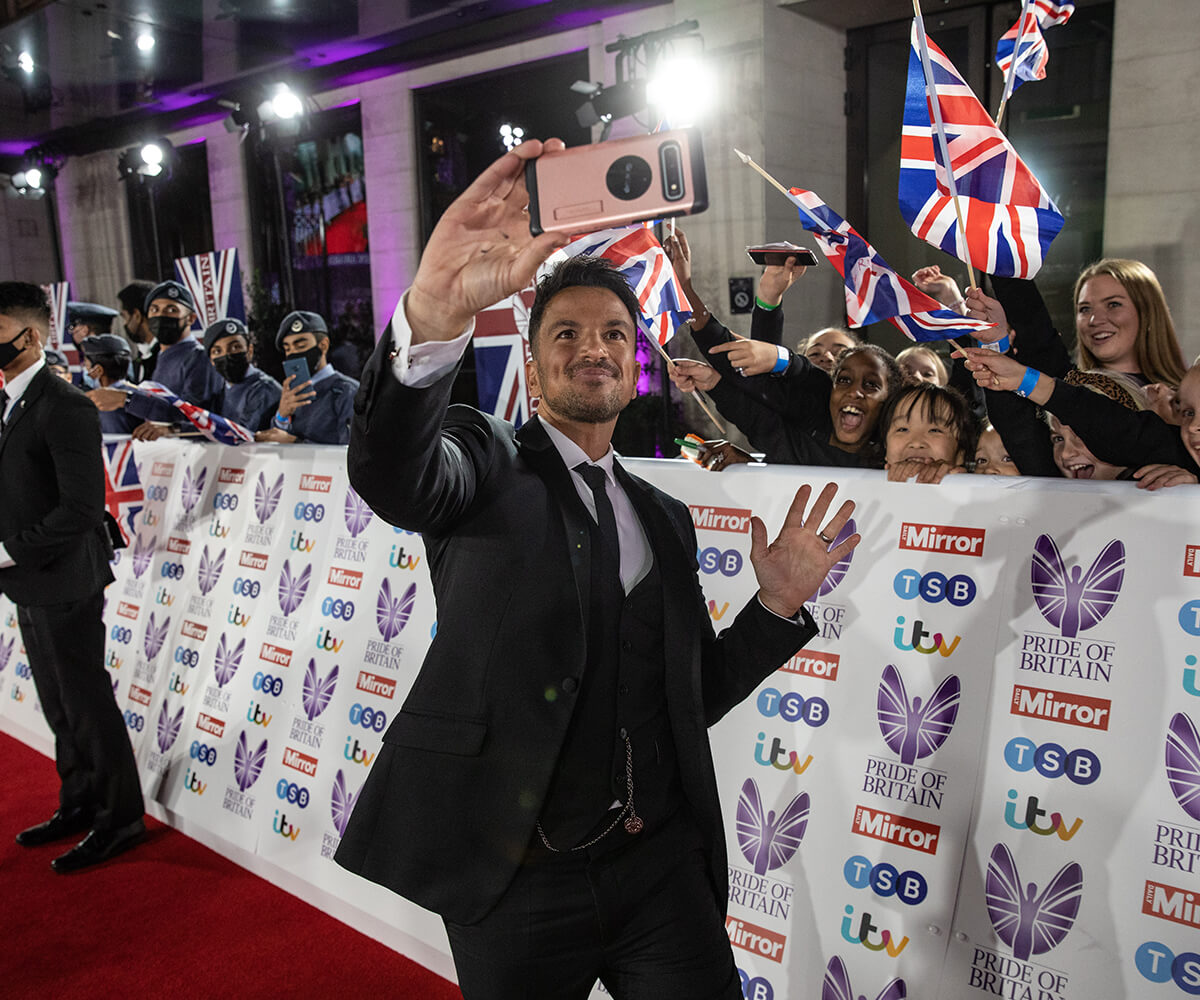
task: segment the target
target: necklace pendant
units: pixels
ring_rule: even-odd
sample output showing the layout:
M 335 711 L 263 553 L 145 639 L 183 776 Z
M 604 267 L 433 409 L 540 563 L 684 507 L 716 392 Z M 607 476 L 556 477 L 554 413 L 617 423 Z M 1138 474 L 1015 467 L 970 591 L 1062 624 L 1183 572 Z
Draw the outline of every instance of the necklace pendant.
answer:
M 624 821 L 624 827 L 627 832 L 632 835 L 636 835 L 642 831 L 644 827 L 643 820 L 636 815 L 632 815 Z

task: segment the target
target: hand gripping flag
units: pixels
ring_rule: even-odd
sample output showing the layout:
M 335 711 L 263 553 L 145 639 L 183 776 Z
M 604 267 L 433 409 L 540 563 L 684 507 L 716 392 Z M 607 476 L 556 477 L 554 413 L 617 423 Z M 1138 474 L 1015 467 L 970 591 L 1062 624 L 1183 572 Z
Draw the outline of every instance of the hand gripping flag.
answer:
M 637 298 L 641 309 L 642 322 L 647 334 L 662 347 L 673 336 L 677 328 L 691 316 L 691 308 L 676 277 L 669 259 L 650 229 L 642 226 L 605 230 L 577 237 L 561 251 L 568 257 L 583 255 L 601 256 L 609 260 L 622 272 Z
M 947 57 L 932 41 L 927 42 L 935 94 L 928 93 L 918 45 L 918 25 L 914 18 L 902 134 L 899 191 L 900 212 L 916 236 L 969 264 L 996 275 L 1033 278 L 1041 267 L 1045 253 L 1065 222 L 1052 200 L 997 127 Z M 945 130 L 950 170 L 949 175 L 935 132 L 934 104 Z M 957 191 L 966 231 L 966 246 L 960 246 L 952 191 Z
M 246 320 L 244 301 L 236 248 L 175 259 L 174 265 L 177 278 L 192 294 L 200 327 L 205 328 L 212 323 L 227 317 Z
M 185 417 L 196 427 L 205 438 L 216 443 L 235 445 L 254 442 L 254 434 L 243 426 L 218 414 L 205 409 L 182 399 L 162 384 L 151 381 L 144 381 L 136 385 L 124 384 L 121 387 L 129 391 L 140 392 L 161 398 L 182 412 Z
M 1052 0 L 1027 0 L 1021 15 L 997 43 L 996 65 L 1006 76 L 1005 99 L 1025 81 L 1040 80 L 1045 78 L 1049 53 L 1043 33 L 1043 28 L 1066 23 L 1074 12 L 1074 3 L 1056 3 Z
M 879 255 L 875 249 L 842 218 L 834 212 L 813 192 L 793 187 L 787 195 L 798 207 L 803 228 L 813 233 L 820 248 L 832 265 L 844 277 L 847 315 L 851 328 L 886 320 L 911 339 L 918 341 L 931 341 L 964 335 L 975 336 L 982 330 L 992 328 L 994 324 L 971 319 L 946 308 L 896 273 Z

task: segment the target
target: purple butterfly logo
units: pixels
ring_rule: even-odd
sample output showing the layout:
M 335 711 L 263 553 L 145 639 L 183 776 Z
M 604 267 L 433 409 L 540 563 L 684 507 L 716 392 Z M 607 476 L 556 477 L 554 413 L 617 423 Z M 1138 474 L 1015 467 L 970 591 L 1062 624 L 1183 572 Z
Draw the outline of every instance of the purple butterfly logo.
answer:
M 888 664 L 883 673 L 877 696 L 877 718 L 882 735 L 889 748 L 900 756 L 901 764 L 911 764 L 934 753 L 947 740 L 956 719 L 961 691 L 960 682 L 956 675 L 950 675 L 941 682 L 924 706 L 920 697 L 909 700 L 902 677 L 893 665 Z
M 256 515 L 260 524 L 264 524 L 272 517 L 278 506 L 283 492 L 284 482 L 284 475 L 280 474 L 274 485 L 268 488 L 264 473 L 260 472 L 257 480 L 254 503 Z
M 353 488 L 348 487 L 344 505 L 344 513 L 347 529 L 352 537 L 356 538 L 363 532 L 373 519 L 373 511 L 359 496 Z
M 135 578 L 140 578 L 150 566 L 155 549 L 155 541 L 153 537 L 143 546 L 142 538 L 139 534 L 135 539 L 135 544 L 133 552 L 133 567 Z
M 1048 622 L 1061 630 L 1062 636 L 1072 638 L 1080 631 L 1094 627 L 1109 613 L 1118 598 L 1123 580 L 1125 561 L 1125 550 L 1122 542 L 1114 539 L 1107 544 L 1085 573 L 1076 565 L 1067 570 L 1057 545 L 1051 536 L 1044 534 L 1036 539 L 1031 568 L 1032 593 L 1039 609 Z
M 1023 961 L 1051 950 L 1063 940 L 1072 927 L 1080 905 L 1083 878 L 1081 866 L 1075 862 L 1065 865 L 1039 895 L 1035 882 L 1023 887 L 1011 854 L 1005 845 L 997 844 L 992 850 L 986 878 L 986 902 L 990 919 L 998 937 L 1013 949 L 1014 957 Z
M 348 792 L 342 770 L 338 769 L 332 790 L 331 809 L 333 822 L 339 836 L 343 836 L 352 811 L 361 792 L 361 788 L 352 794 Z
M 855 993 L 851 986 L 848 974 L 842 959 L 835 955 L 829 962 L 826 970 L 822 988 L 821 1000 L 868 1000 L 865 995 Z M 904 980 L 894 977 L 877 995 L 876 1000 L 905 1000 L 907 992 Z
M 0 672 L 6 668 L 15 647 L 16 637 L 14 636 L 6 643 L 0 638 Z
M 736 832 L 743 855 L 754 867 L 755 873 L 759 875 L 781 867 L 794 856 L 805 834 L 809 812 L 809 796 L 807 792 L 798 793 L 777 817 L 773 811 L 765 812 L 755 780 L 748 778 L 742 786 L 736 813 Z
M 1181 807 L 1192 819 L 1200 821 L 1200 734 L 1189 716 L 1178 712 L 1170 721 L 1165 751 L 1167 775 L 1171 789 Z
M 815 594 L 809 600 L 813 600 L 825 596 L 838 586 L 847 573 L 854 555 L 854 549 L 849 554 L 837 561 L 829 571 Z M 857 531 L 855 520 L 849 519 L 832 543 L 827 546 L 827 552 L 843 542 Z
M 195 477 L 189 467 L 185 472 L 181 490 L 184 512 L 189 512 L 195 507 L 203 492 L 207 477 L 207 468 L 202 468 Z
M 225 552 L 223 548 L 216 559 L 210 561 L 207 546 L 205 545 L 202 552 L 198 575 L 201 594 L 206 596 L 216 585 L 222 573 L 225 559 Z
M 165 698 L 157 722 L 157 742 L 160 754 L 166 754 L 174 744 L 180 732 L 185 709 L 181 706 L 173 718 L 169 715 L 167 702 Z
M 160 626 L 156 626 L 154 613 L 151 611 L 144 637 L 144 651 L 148 661 L 153 661 L 163 646 L 170 624 L 171 619 L 167 617 Z
M 302 692 L 302 702 L 308 720 L 313 721 L 326 709 L 333 695 L 338 675 L 338 665 L 334 666 L 332 670 L 323 680 L 319 679 L 314 659 L 311 659 L 305 674 Z
M 233 677 L 240 666 L 246 643 L 246 639 L 242 638 L 236 647 L 230 648 L 227 644 L 226 637 L 223 632 L 220 637 L 214 660 L 214 674 L 220 688 L 224 687 Z
M 234 768 L 235 778 L 241 791 L 245 792 L 254 784 L 261 772 L 265 762 L 268 746 L 267 739 L 263 740 L 258 749 L 251 753 L 246 737 L 245 730 L 241 730 L 235 749 L 234 758 Z
M 390 642 L 405 626 L 410 618 L 415 601 L 416 591 L 416 583 L 411 583 L 400 598 L 393 598 L 389 580 L 384 578 L 377 599 L 376 617 L 378 630 L 385 642 Z
M 301 573 L 293 577 L 290 568 L 289 561 L 285 560 L 278 583 L 278 597 L 281 610 L 286 615 L 292 614 L 301 604 L 307 592 L 312 573 L 312 564 L 307 565 Z

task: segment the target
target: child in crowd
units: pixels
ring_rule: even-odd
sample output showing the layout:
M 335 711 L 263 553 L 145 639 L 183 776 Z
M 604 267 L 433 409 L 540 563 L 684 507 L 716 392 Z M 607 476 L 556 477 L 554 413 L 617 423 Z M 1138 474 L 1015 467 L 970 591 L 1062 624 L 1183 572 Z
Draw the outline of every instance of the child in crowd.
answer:
M 914 383 L 925 382 L 946 386 L 949 380 L 947 368 L 937 352 L 925 346 L 915 345 L 901 351 L 896 356 L 896 360 L 905 376 L 906 381 Z
M 974 467 L 973 471 L 977 474 L 1007 476 L 1016 476 L 1021 475 L 1016 463 L 1010 455 L 999 434 L 990 423 L 986 423 L 981 431 L 975 452 Z
M 880 432 L 885 444 L 885 466 L 890 481 L 913 479 L 922 483 L 938 482 L 947 474 L 966 472 L 965 457 L 974 454 L 978 433 L 976 421 L 965 398 L 957 390 L 927 382 L 922 382 L 902 389 L 893 395 L 884 408 L 879 421 Z

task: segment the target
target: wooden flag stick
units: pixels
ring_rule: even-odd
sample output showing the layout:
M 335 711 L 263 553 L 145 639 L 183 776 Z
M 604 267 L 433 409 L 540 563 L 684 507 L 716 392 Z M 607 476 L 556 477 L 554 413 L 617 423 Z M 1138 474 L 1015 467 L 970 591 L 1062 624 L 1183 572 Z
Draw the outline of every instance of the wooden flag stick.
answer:
M 972 291 L 977 289 L 962 212 L 953 174 L 952 164 L 949 152 L 927 45 L 919 0 L 913 0 L 913 4 L 919 47 L 919 51 L 927 87 L 928 101 L 946 174 L 947 184 L 955 210 L 959 235 L 968 268 L 969 285 Z
M 1018 24 L 1018 30 L 1010 65 L 1006 74 L 1005 85 L 995 122 L 999 129 L 1007 103 L 1013 92 L 1020 47 L 1027 25 L 1027 17 L 1032 15 L 1033 0 L 1024 0 L 1022 12 Z
M 717 428 L 722 436 L 728 434 L 724 426 L 707 404 L 700 390 L 696 389 L 693 394 L 697 402 Z M 667 354 L 656 338 L 647 334 L 645 338 L 659 353 L 670 370 L 674 370 L 675 366 L 674 360 Z

